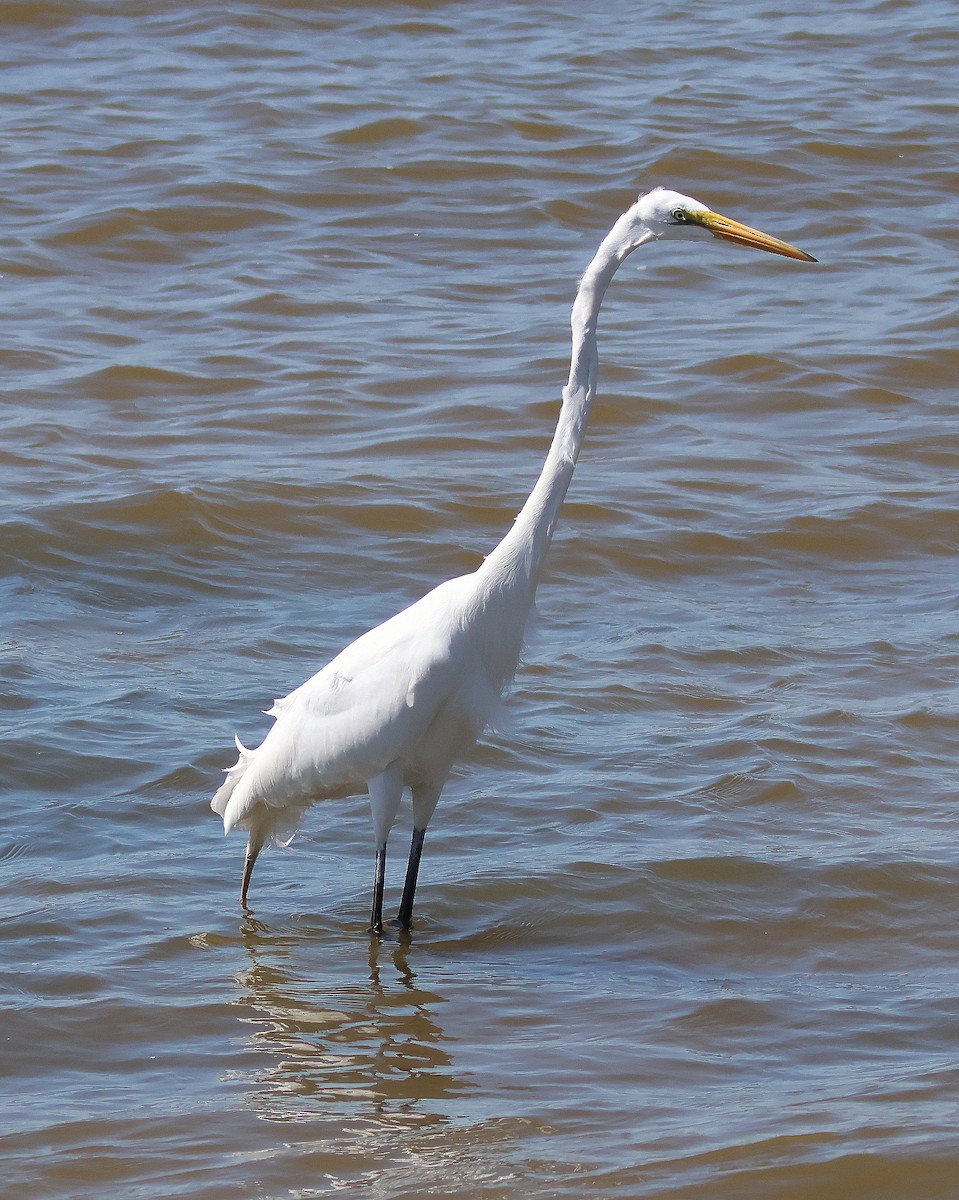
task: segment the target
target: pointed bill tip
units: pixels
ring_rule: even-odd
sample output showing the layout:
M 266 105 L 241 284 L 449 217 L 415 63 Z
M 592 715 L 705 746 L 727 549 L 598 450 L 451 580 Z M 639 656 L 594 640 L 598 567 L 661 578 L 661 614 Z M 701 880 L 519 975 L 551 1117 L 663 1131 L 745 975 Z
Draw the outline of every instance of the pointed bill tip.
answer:
M 732 219 L 711 211 L 698 214 L 698 221 L 715 236 L 724 240 L 787 257 L 796 260 L 810 262 L 819 262 L 813 256 L 786 242 Z

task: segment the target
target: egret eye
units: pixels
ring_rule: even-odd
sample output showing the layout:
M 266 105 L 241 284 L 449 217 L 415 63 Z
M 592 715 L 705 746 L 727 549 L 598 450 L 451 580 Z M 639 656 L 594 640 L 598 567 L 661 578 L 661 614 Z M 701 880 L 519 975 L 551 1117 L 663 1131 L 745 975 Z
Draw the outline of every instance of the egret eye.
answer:
M 678 223 L 684 223 L 687 219 L 687 214 L 685 210 L 680 208 L 675 208 L 670 214 L 674 221 Z

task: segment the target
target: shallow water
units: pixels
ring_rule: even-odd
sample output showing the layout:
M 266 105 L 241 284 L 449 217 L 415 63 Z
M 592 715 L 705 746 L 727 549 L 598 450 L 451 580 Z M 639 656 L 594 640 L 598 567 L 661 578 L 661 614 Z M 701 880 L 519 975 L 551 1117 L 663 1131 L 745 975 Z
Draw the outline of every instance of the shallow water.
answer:
M 956 436 L 955 10 L 934 0 L 788 13 L 763 5 L 612 5 L 602 20 L 566 4 L 80 5 L 49 2 L 4 8 L 4 320 L 0 516 L 0 695 L 5 815 L 0 843 L 2 1151 L 11 1197 L 424 1197 L 934 1198 L 957 1194 L 959 1017 L 955 763 L 959 716 L 956 556 L 959 534 Z M 718 244 L 658 246 L 631 258 L 610 290 L 600 331 L 601 395 L 539 595 L 539 616 L 501 728 L 489 734 L 447 790 L 429 833 L 413 937 L 371 945 L 365 929 L 373 851 L 365 799 L 316 807 L 291 849 L 262 859 L 247 916 L 237 902 L 242 840 L 226 840 L 208 805 L 238 733 L 249 745 L 266 733 L 265 709 L 361 632 L 450 575 L 472 569 L 505 531 L 540 469 L 566 371 L 569 301 L 596 244 L 637 191 L 662 182 L 802 246 L 822 260 L 815 268 Z M 395 903 L 410 818 L 396 829 L 389 895 Z

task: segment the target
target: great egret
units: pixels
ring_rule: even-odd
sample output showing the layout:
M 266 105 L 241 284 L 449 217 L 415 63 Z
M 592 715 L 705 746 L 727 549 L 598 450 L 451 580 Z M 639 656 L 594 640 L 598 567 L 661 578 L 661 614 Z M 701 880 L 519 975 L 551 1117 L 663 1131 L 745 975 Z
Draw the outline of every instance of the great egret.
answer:
M 597 321 L 604 294 L 617 269 L 634 249 L 658 239 L 715 237 L 799 260 L 817 261 L 795 247 L 716 213 L 692 198 L 660 188 L 643 195 L 617 220 L 584 273 L 573 304 L 571 365 L 556 429 L 541 475 L 509 532 L 475 572 L 444 582 L 411 606 L 354 641 L 319 672 L 268 711 L 276 721 L 259 748 L 249 751 L 236 739 L 239 757 L 211 802 L 213 810 L 223 818 L 225 833 L 236 827 L 249 832 L 241 889 L 244 906 L 254 865 L 266 840 L 287 845 L 310 804 L 368 790 L 376 842 L 371 932 L 381 935 L 387 841 L 406 787 L 412 792 L 413 834 L 397 923 L 409 928 L 425 833 L 451 769 L 484 731 L 516 669 L 527 619 L 545 558 L 584 437 L 598 382 Z

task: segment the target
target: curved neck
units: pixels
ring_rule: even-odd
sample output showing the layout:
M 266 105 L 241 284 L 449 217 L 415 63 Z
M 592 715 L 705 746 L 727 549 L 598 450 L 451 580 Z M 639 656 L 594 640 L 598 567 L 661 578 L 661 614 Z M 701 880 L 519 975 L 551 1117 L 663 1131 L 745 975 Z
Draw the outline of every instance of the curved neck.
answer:
M 571 314 L 572 343 L 569 379 L 562 392 L 562 407 L 544 467 L 530 495 L 507 535 L 487 558 L 477 574 L 486 581 L 509 590 L 527 591 L 530 603 L 582 445 L 595 395 L 598 373 L 597 326 L 601 305 L 611 279 L 629 253 L 653 235 L 638 240 L 627 238 L 625 231 L 629 223 L 630 213 L 622 216 L 606 237 L 582 277 Z

